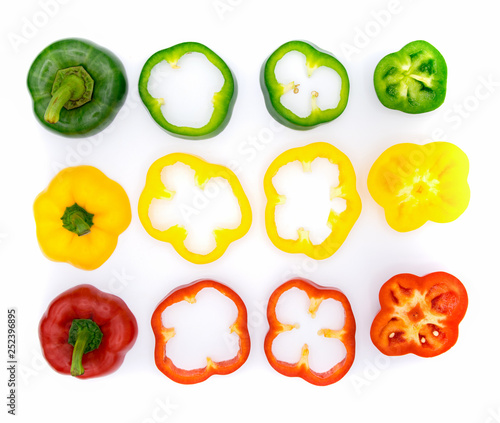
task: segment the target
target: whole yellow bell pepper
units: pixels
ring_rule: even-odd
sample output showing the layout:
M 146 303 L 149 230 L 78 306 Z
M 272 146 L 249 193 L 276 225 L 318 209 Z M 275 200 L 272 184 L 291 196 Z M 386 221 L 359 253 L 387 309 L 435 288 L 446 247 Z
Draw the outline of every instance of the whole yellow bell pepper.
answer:
M 418 228 L 428 221 L 443 223 L 450 222 L 458 218 L 467 208 L 470 198 L 470 191 L 467 179 L 469 168 L 468 158 L 462 150 L 453 144 L 446 142 L 434 142 L 423 145 L 408 143 L 397 144 L 384 151 L 373 165 L 368 175 L 368 189 L 374 200 L 385 209 L 386 220 L 393 229 L 400 232 L 407 232 Z
M 288 150 L 277 157 L 270 165 L 264 177 L 264 188 L 267 201 L 265 212 L 265 222 L 268 235 L 273 244 L 281 250 L 290 253 L 302 253 L 314 259 L 321 260 L 329 257 L 337 251 L 345 240 L 361 212 L 361 201 L 356 189 L 356 177 L 352 164 L 346 155 L 329 143 L 319 142 Z M 346 209 L 339 213 L 331 210 L 326 224 L 331 230 L 330 235 L 320 244 L 313 244 L 309 238 L 309 232 L 303 228 L 298 229 L 298 240 L 282 238 L 278 233 L 275 216 L 276 207 L 286 202 L 286 197 L 278 193 L 272 182 L 273 177 L 277 174 L 280 168 L 293 161 L 300 161 L 305 172 L 311 171 L 311 163 L 317 158 L 326 158 L 333 164 L 338 165 L 339 175 L 338 185 L 332 182 L 330 193 L 330 199 L 341 198 L 346 201 Z
M 183 153 L 174 153 L 165 156 L 155 161 L 148 170 L 145 186 L 139 200 L 138 212 L 140 220 L 147 232 L 154 238 L 161 241 L 171 243 L 177 253 L 190 262 L 197 264 L 204 264 L 212 262 L 221 257 L 232 242 L 244 236 L 250 228 L 252 220 L 252 214 L 249 201 L 236 175 L 229 169 L 221 165 L 209 163 L 198 157 Z M 162 170 L 166 167 L 174 165 L 179 162 L 185 164 L 195 171 L 194 180 L 196 186 L 202 189 L 210 179 L 220 177 L 227 180 L 238 202 L 241 213 L 241 222 L 236 228 L 216 228 L 213 232 L 216 244 L 215 248 L 207 254 L 199 254 L 191 251 L 184 245 L 188 232 L 180 223 L 163 230 L 158 229 L 153 226 L 149 214 L 150 205 L 154 199 L 172 200 L 175 195 L 175 191 L 170 191 L 166 188 L 161 179 Z
M 90 166 L 78 166 L 64 169 L 57 174 L 46 189 L 38 195 L 34 203 L 34 214 L 39 245 L 46 257 L 54 261 L 69 263 L 78 268 L 86 270 L 93 270 L 101 266 L 111 255 L 116 248 L 118 237 L 128 226 L 131 220 L 131 209 L 128 197 L 123 188 L 116 182 L 110 179 L 99 170 Z

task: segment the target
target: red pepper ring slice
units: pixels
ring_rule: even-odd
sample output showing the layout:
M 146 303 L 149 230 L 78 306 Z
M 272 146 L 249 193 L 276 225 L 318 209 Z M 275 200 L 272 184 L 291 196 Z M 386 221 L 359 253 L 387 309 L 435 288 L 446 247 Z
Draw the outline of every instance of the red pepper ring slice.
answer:
M 411 353 L 423 357 L 431 357 L 439 355 L 447 351 L 457 342 L 459 324 L 465 315 L 468 305 L 468 298 L 466 290 L 462 283 L 453 275 L 443 272 L 435 272 L 422 277 L 409 274 L 399 274 L 388 280 L 380 289 L 379 298 L 381 309 L 373 321 L 370 334 L 373 344 L 384 354 L 391 356 L 397 356 Z
M 267 316 L 270 327 L 264 342 L 264 348 L 266 356 L 271 366 L 278 372 L 285 376 L 292 377 L 299 377 L 312 384 L 319 386 L 324 386 L 332 384 L 340 380 L 346 375 L 353 363 L 355 355 L 355 340 L 356 322 L 350 304 L 346 296 L 339 290 L 318 285 L 311 281 L 301 278 L 297 278 L 286 282 L 277 288 L 270 296 L 267 309 Z M 333 299 L 341 303 L 345 312 L 345 322 L 343 328 L 337 331 L 326 328 L 321 330 L 323 336 L 330 338 L 337 338 L 343 343 L 346 349 L 346 357 L 329 370 L 321 373 L 313 371 L 309 366 L 308 358 L 309 352 L 307 345 L 302 348 L 302 354 L 300 360 L 296 363 L 290 363 L 278 360 L 272 352 L 272 345 L 276 337 L 281 333 L 293 329 L 293 326 L 282 324 L 276 317 L 276 307 L 281 294 L 293 288 L 297 288 L 305 292 L 310 299 L 309 313 L 314 316 L 322 301 L 329 299 Z
M 194 384 L 204 381 L 214 374 L 225 375 L 233 372 L 240 368 L 248 358 L 250 350 L 250 338 L 247 325 L 247 310 L 243 301 L 232 289 L 221 283 L 211 280 L 200 280 L 178 287 L 169 293 L 159 304 L 152 315 L 151 323 L 155 338 L 155 362 L 158 369 L 173 381 L 183 384 Z M 237 355 L 233 359 L 216 362 L 207 357 L 207 367 L 198 369 L 186 370 L 175 366 L 170 358 L 164 354 L 167 342 L 175 335 L 175 328 L 165 328 L 162 323 L 162 314 L 167 307 L 182 301 L 194 303 L 197 294 L 204 288 L 213 288 L 234 302 L 238 311 L 237 318 L 230 328 L 232 333 L 236 333 L 239 337 L 239 344 L 240 348 Z

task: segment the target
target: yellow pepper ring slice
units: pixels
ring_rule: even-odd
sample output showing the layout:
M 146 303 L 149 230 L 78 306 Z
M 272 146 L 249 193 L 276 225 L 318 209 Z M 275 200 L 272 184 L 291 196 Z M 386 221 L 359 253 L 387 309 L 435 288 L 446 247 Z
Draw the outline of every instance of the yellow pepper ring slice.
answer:
M 361 212 L 361 201 L 356 189 L 356 177 L 352 164 L 347 156 L 329 143 L 319 142 L 288 150 L 277 157 L 270 165 L 264 177 L 264 188 L 267 201 L 265 212 L 265 222 L 268 235 L 273 244 L 281 250 L 290 253 L 302 253 L 316 260 L 326 259 L 335 253 L 344 242 Z M 330 235 L 320 244 L 314 244 L 310 241 L 308 231 L 298 228 L 298 240 L 281 238 L 278 232 L 275 216 L 275 211 L 277 206 L 285 203 L 286 198 L 278 193 L 272 182 L 273 177 L 277 174 L 280 168 L 293 161 L 299 161 L 302 165 L 304 171 L 311 171 L 311 163 L 317 158 L 326 158 L 333 164 L 338 166 L 339 174 L 339 182 L 337 186 L 332 186 L 330 198 L 340 197 L 346 201 L 346 208 L 343 212 L 337 213 L 332 209 L 326 223 L 331 230 Z
M 174 153 L 163 157 L 155 161 L 148 170 L 145 186 L 139 200 L 138 213 L 142 224 L 149 235 L 158 240 L 171 243 L 177 253 L 190 262 L 197 264 L 204 264 L 212 262 L 221 257 L 232 242 L 243 237 L 248 231 L 251 225 L 252 219 L 251 207 L 247 197 L 237 177 L 231 170 L 224 166 L 210 163 L 198 157 L 183 153 Z M 241 221 L 238 227 L 233 229 L 223 228 L 217 228 L 213 231 L 216 243 L 216 247 L 207 254 L 192 253 L 185 245 L 185 240 L 188 234 L 187 230 L 179 224 L 172 226 L 165 230 L 156 229 L 151 222 L 149 215 L 149 209 L 153 199 L 172 199 L 175 193 L 167 189 L 161 179 L 162 170 L 166 167 L 174 165 L 179 162 L 190 167 L 195 173 L 195 185 L 202 189 L 211 178 L 221 177 L 227 180 L 238 203 L 241 213 Z
M 372 166 L 368 176 L 368 188 L 371 195 L 376 202 L 385 209 L 386 220 L 393 229 L 400 232 L 407 232 L 418 228 L 428 221 L 433 221 L 439 223 L 447 223 L 456 219 L 467 209 L 470 198 L 470 191 L 467 181 L 469 166 L 468 158 L 462 150 L 453 144 L 446 142 L 434 142 L 423 145 L 408 143 L 397 144 L 384 151 Z

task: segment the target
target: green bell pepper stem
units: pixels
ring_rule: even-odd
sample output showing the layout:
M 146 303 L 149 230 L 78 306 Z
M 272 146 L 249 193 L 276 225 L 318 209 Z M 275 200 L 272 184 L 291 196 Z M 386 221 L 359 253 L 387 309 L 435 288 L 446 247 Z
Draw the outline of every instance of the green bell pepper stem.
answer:
M 220 133 L 228 125 L 237 96 L 237 82 L 232 72 L 225 62 L 214 52 L 203 44 L 195 42 L 185 42 L 157 52 L 148 59 L 144 65 L 139 78 L 139 93 L 142 101 L 157 124 L 173 136 L 186 139 L 197 140 L 213 137 Z M 162 61 L 166 61 L 173 69 L 178 69 L 177 63 L 182 56 L 194 52 L 203 54 L 221 73 L 224 79 L 224 83 L 220 91 L 214 94 L 212 101 L 214 108 L 210 121 L 202 127 L 198 128 L 183 126 L 177 126 L 169 122 L 162 113 L 161 107 L 164 103 L 163 99 L 154 98 L 148 91 L 148 82 L 153 68 Z
M 350 86 L 347 72 L 344 66 L 331 53 L 322 50 L 313 44 L 305 41 L 289 41 L 274 51 L 262 65 L 260 76 L 260 83 L 266 106 L 272 117 L 280 123 L 290 128 L 298 130 L 307 130 L 331 121 L 340 116 L 347 106 Z M 281 96 L 292 90 L 297 93 L 300 85 L 292 81 L 285 85 L 281 84 L 276 78 L 275 71 L 278 62 L 288 53 L 295 51 L 305 54 L 306 60 L 307 73 L 310 77 L 316 69 L 322 66 L 330 68 L 336 72 L 341 78 L 340 100 L 336 107 L 324 110 L 320 109 L 316 103 L 317 91 L 311 92 L 312 112 L 308 117 L 300 117 L 281 104 Z
M 93 225 L 93 217 L 94 215 L 88 212 L 83 208 L 76 203 L 71 206 L 66 208 L 64 213 L 61 218 L 64 228 L 80 236 L 90 233 L 90 229 Z
M 44 118 L 46 122 L 54 124 L 59 121 L 61 109 L 70 99 L 75 100 L 81 97 L 85 91 L 85 85 L 83 80 L 79 77 L 75 75 L 71 75 L 64 79 L 61 85 L 54 94 L 45 112 Z
M 98 325 L 90 319 L 74 319 L 69 331 L 68 343 L 74 346 L 70 372 L 72 376 L 80 376 L 84 374 L 84 368 L 82 363 L 83 355 L 98 348 L 101 342 L 103 335 Z

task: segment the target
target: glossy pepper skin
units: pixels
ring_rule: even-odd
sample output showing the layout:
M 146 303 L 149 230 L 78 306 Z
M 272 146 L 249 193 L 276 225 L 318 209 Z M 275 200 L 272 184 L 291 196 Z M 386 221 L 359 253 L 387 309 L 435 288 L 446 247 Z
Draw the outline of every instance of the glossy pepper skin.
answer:
M 250 350 L 250 338 L 247 326 L 247 310 L 243 301 L 232 289 L 221 283 L 211 280 L 199 280 L 189 284 L 178 287 L 172 291 L 162 300 L 153 313 L 151 323 L 155 338 L 155 362 L 158 369 L 170 379 L 181 384 L 195 384 L 204 381 L 213 375 L 224 375 L 232 373 L 241 367 L 248 358 Z M 238 311 L 237 318 L 230 328 L 232 333 L 236 333 L 239 337 L 239 343 L 240 349 L 234 358 L 220 362 L 216 362 L 207 357 L 207 367 L 198 369 L 186 370 L 175 366 L 173 362 L 165 353 L 165 346 L 170 339 L 175 336 L 175 327 L 165 327 L 162 318 L 162 313 L 170 306 L 182 301 L 192 303 L 196 302 L 196 295 L 204 288 L 214 288 L 234 302 Z
M 67 262 L 80 269 L 91 270 L 98 268 L 110 257 L 117 245 L 118 237 L 128 226 L 131 220 L 131 211 L 129 199 L 123 188 L 116 182 L 110 179 L 99 170 L 90 166 L 77 166 L 64 169 L 57 174 L 46 189 L 36 197 L 34 204 L 34 214 L 39 245 L 45 256 L 51 260 L 61 262 Z
M 29 91 L 32 97 L 35 115 L 43 126 L 53 132 L 66 137 L 84 137 L 93 135 L 101 131 L 111 123 L 126 100 L 127 88 L 127 79 L 123 64 L 112 52 L 87 40 L 79 39 L 63 39 L 48 46 L 37 56 L 30 68 L 27 81 Z M 54 105 L 53 115 L 57 118 L 57 110 L 61 110 L 56 123 L 49 123 L 46 119 L 46 113 L 53 98 L 53 90 L 58 71 L 82 66 L 90 78 L 84 81 L 91 100 L 84 104 L 68 110 L 70 101 Z M 73 100 L 83 93 L 73 92 Z M 63 99 L 64 93 L 59 92 L 56 97 Z M 68 88 L 77 89 L 70 84 Z M 75 83 L 81 85 L 81 79 Z M 89 86 L 93 80 L 93 89 Z
M 301 130 L 311 129 L 319 125 L 332 121 L 341 115 L 347 105 L 349 93 L 349 78 L 345 68 L 332 54 L 321 49 L 309 42 L 296 40 L 285 43 L 276 50 L 267 58 L 262 67 L 260 81 L 261 87 L 267 108 L 272 117 L 280 123 L 292 129 Z M 292 51 L 297 51 L 305 55 L 308 75 L 311 76 L 316 69 L 323 66 L 333 69 L 341 77 L 340 101 L 335 108 L 323 110 L 316 106 L 314 92 L 311 98 L 313 109 L 311 115 L 304 117 L 298 116 L 280 103 L 281 96 L 291 90 L 300 89 L 294 80 L 286 85 L 279 83 L 275 74 L 276 65 L 282 59 L 284 55 Z
M 335 253 L 344 242 L 361 212 L 361 201 L 356 189 L 356 178 L 352 164 L 346 155 L 330 144 L 322 142 L 318 142 L 301 147 L 290 149 L 278 156 L 270 165 L 264 176 L 264 189 L 267 200 L 265 212 L 265 221 L 267 233 L 273 244 L 281 250 L 290 253 L 302 253 L 316 260 L 326 259 Z M 320 244 L 314 244 L 310 241 L 308 231 L 303 228 L 298 228 L 298 239 L 285 239 L 279 235 L 275 216 L 276 208 L 286 202 L 286 197 L 278 193 L 272 182 L 273 177 L 277 174 L 280 168 L 293 161 L 299 161 L 302 165 L 304 172 L 311 172 L 311 163 L 317 158 L 326 158 L 333 164 L 337 165 L 339 170 L 339 184 L 331 187 L 330 199 L 338 197 L 346 200 L 346 208 L 342 213 L 337 213 L 332 209 L 325 224 L 332 230 L 331 234 Z
M 444 102 L 446 94 L 447 78 L 447 66 L 444 58 L 438 50 L 426 41 L 418 40 L 405 45 L 400 51 L 386 55 L 378 64 L 374 73 L 374 85 L 376 93 L 381 103 L 388 108 L 412 114 L 425 113 L 436 109 Z
M 226 127 L 229 122 L 237 95 L 237 86 L 236 79 L 227 64 L 214 52 L 203 44 L 195 42 L 184 42 L 157 52 L 148 59 L 142 69 L 139 80 L 139 94 L 144 104 L 157 124 L 173 136 L 193 140 L 200 140 L 216 136 Z M 152 70 L 156 65 L 165 60 L 173 69 L 179 69 L 178 62 L 182 56 L 194 52 L 203 54 L 221 73 L 224 79 L 224 84 L 220 91 L 214 94 L 213 100 L 214 110 L 210 120 L 207 124 L 199 128 L 177 126 L 167 121 L 160 108 L 168 99 L 152 97 L 148 90 L 148 83 Z
M 156 160 L 151 166 L 147 174 L 145 186 L 139 200 L 138 213 L 142 224 L 149 235 L 158 240 L 171 243 L 177 253 L 190 262 L 197 264 L 204 264 L 212 262 L 221 257 L 232 242 L 243 237 L 249 230 L 252 220 L 252 214 L 249 201 L 236 175 L 229 169 L 220 165 L 209 163 L 198 157 L 182 153 L 174 153 Z M 153 225 L 149 216 L 149 209 L 153 199 L 173 199 L 175 191 L 170 191 L 166 188 L 161 179 L 162 170 L 166 167 L 174 165 L 179 162 L 185 164 L 195 171 L 195 185 L 202 189 L 210 179 L 220 177 L 228 181 L 237 200 L 241 211 L 241 222 L 235 229 L 223 228 L 214 229 L 214 234 L 216 246 L 212 251 L 206 254 L 200 254 L 192 252 L 185 246 L 185 240 L 188 234 L 187 230 L 179 224 L 172 226 L 165 230 L 156 229 Z
M 411 353 L 423 357 L 434 357 L 447 351 L 457 342 L 459 325 L 465 314 L 468 306 L 468 298 L 466 290 L 462 283 L 453 275 L 443 272 L 435 272 L 422 277 L 409 274 L 400 274 L 391 278 L 381 287 L 379 297 L 381 309 L 372 323 L 370 334 L 373 343 L 384 355 L 397 356 Z
M 337 382 L 344 377 L 352 365 L 355 357 L 355 340 L 356 322 L 350 304 L 346 296 L 337 289 L 324 287 L 302 278 L 297 278 L 284 283 L 275 290 L 270 297 L 267 309 L 267 316 L 269 324 L 269 330 L 265 338 L 264 347 L 266 356 L 270 364 L 277 372 L 290 377 L 299 377 L 312 384 L 320 386 L 325 386 Z M 328 328 L 321 329 L 317 335 L 329 338 L 337 338 L 343 343 L 346 349 L 346 357 L 331 369 L 322 373 L 315 372 L 309 366 L 308 358 L 309 352 L 308 345 L 304 344 L 299 362 L 295 363 L 289 363 L 278 360 L 273 354 L 272 345 L 275 340 L 281 333 L 295 329 L 296 325 L 280 323 L 276 315 L 276 307 L 281 295 L 292 288 L 297 288 L 305 292 L 310 299 L 309 313 L 313 319 L 322 301 L 332 299 L 341 303 L 345 312 L 345 324 L 339 331 Z
M 39 336 L 44 356 L 51 367 L 58 372 L 64 374 L 71 374 L 72 358 L 74 351 L 74 347 L 68 343 L 70 328 L 74 319 L 90 319 L 99 327 L 103 334 L 102 339 L 98 348 L 83 355 L 82 362 L 84 373 L 75 377 L 82 379 L 92 378 L 107 375 L 117 370 L 122 364 L 126 354 L 134 345 L 138 331 L 136 319 L 123 300 L 116 296 L 105 293 L 90 285 L 79 285 L 58 295 L 49 305 L 40 322 L 39 329 Z
M 456 219 L 467 209 L 470 198 L 470 191 L 467 179 L 469 168 L 468 158 L 462 150 L 453 144 L 446 142 L 435 142 L 423 145 L 407 143 L 394 145 L 383 152 L 373 165 L 368 176 L 368 189 L 374 200 L 385 209 L 385 216 L 388 223 L 392 228 L 400 232 L 407 232 L 418 228 L 428 221 L 443 223 L 451 222 Z

